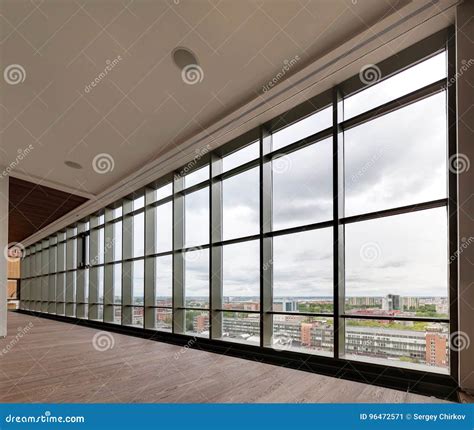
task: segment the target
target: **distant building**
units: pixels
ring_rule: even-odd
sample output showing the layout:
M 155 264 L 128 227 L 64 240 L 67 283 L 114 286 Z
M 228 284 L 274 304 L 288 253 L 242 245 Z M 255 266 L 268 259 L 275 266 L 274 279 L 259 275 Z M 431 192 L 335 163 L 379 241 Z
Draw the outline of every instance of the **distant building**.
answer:
M 348 305 L 353 306 L 374 307 L 380 304 L 380 298 L 376 297 L 362 296 L 363 297 L 356 296 L 358 297 L 350 297 L 346 298 Z
M 400 296 L 398 295 L 388 294 L 382 301 L 382 308 L 383 310 L 388 311 L 401 310 L 401 303 Z
M 419 309 L 419 298 L 417 297 L 402 297 L 402 309 L 406 311 L 415 310 Z
M 275 311 L 280 312 L 297 312 L 298 310 L 298 301 L 294 300 L 280 299 L 275 299 L 273 303 L 273 307 Z
M 434 331 L 426 333 L 426 353 L 425 357 L 426 363 L 432 366 L 447 367 L 448 365 L 449 348 L 447 336 Z
M 381 325 L 380 327 L 346 326 L 346 337 L 345 354 L 369 357 L 376 359 L 398 360 L 410 363 L 425 364 L 430 366 L 447 367 L 449 363 L 448 334 L 441 325 L 433 324 L 424 331 L 409 329 L 394 329 Z M 317 351 L 332 351 L 333 345 L 333 326 L 326 319 L 310 320 L 302 316 L 288 315 L 279 315 L 274 318 L 273 331 L 275 339 L 284 338 L 286 343 L 290 340 L 291 348 L 313 349 Z M 223 317 L 223 335 L 233 338 L 249 339 L 253 336 L 258 336 L 260 332 L 260 322 L 259 315 L 250 315 L 244 318 Z M 193 327 L 194 331 L 201 332 L 208 330 L 208 317 L 204 315 L 195 316 Z

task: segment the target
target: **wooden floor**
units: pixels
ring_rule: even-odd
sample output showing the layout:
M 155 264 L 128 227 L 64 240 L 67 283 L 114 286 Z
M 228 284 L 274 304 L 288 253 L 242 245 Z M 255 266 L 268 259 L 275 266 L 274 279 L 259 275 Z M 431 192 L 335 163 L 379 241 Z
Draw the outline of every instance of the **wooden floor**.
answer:
M 442 402 L 436 399 L 276 366 L 210 353 L 128 336 L 103 332 L 90 328 L 9 312 L 8 317 L 8 337 L 0 340 L 0 402 L 74 402 L 78 403 L 101 402 L 165 402 L 169 403 L 188 402 L 312 402 Z M 101 352 L 111 343 L 113 347 Z

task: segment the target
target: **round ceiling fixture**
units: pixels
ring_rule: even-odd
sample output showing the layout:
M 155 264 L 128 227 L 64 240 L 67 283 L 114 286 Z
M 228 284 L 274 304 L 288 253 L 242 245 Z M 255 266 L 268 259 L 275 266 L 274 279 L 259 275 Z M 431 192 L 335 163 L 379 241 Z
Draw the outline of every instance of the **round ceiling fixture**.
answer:
M 76 169 L 83 169 L 82 165 L 73 161 L 70 161 L 68 160 L 64 162 L 65 165 L 71 168 Z
M 174 62 L 179 69 L 182 70 L 186 67 L 192 65 L 199 65 L 197 58 L 194 53 L 192 53 L 189 49 L 182 47 L 177 47 L 172 53 L 172 57 Z

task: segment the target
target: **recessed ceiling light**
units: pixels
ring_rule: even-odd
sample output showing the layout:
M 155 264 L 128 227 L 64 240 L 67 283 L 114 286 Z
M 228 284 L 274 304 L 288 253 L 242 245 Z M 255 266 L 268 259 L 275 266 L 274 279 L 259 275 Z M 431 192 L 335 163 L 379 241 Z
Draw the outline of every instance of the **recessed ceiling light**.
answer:
M 182 47 L 177 47 L 172 53 L 172 57 L 174 62 L 181 71 L 187 66 L 192 65 L 198 65 L 198 61 L 196 56 L 189 49 Z
M 82 165 L 73 161 L 70 161 L 68 160 L 64 162 L 65 165 L 71 168 L 76 169 L 83 169 Z

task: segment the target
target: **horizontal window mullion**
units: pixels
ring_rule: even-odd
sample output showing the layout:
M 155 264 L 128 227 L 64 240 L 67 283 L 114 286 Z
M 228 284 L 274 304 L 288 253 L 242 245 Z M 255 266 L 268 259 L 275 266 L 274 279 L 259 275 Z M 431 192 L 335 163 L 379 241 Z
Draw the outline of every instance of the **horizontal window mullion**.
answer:
M 327 228 L 334 226 L 334 220 L 329 220 L 331 221 L 326 221 L 310 224 L 294 227 L 268 232 L 263 234 L 263 237 L 275 237 L 295 233 L 314 230 L 318 229 Z
M 214 311 L 219 312 L 226 312 L 235 313 L 254 314 L 260 314 L 260 311 L 249 310 L 231 309 L 214 309 Z
M 275 311 L 267 311 L 264 313 L 271 315 L 286 315 L 290 316 L 315 317 L 327 317 L 334 318 L 334 313 L 326 313 L 306 312 L 295 312 Z
M 241 165 L 228 170 L 222 173 L 216 174 L 212 179 L 213 182 L 220 181 L 230 178 L 251 169 L 259 166 L 260 160 L 259 158 L 252 160 Z
M 436 94 L 446 89 L 447 78 L 444 78 L 436 82 L 428 85 L 403 96 L 360 114 L 354 117 L 341 122 L 340 125 L 343 131 L 346 131 L 352 128 L 360 125 L 389 113 L 397 110 Z
M 327 138 L 332 137 L 332 126 L 329 127 L 305 138 L 299 140 L 288 145 L 263 155 L 263 162 L 271 162 L 273 158 L 281 155 L 285 155 L 295 151 L 319 142 Z
M 448 199 L 446 198 L 403 206 L 379 211 L 345 217 L 340 220 L 342 224 L 348 224 L 356 222 L 376 219 L 390 216 L 403 214 L 410 213 L 417 211 L 427 210 L 442 207 L 447 207 L 448 203 Z
M 434 322 L 449 323 L 450 319 L 448 318 L 419 317 L 411 317 L 380 315 L 375 315 L 353 314 L 343 314 L 339 317 L 346 319 L 358 319 L 373 320 L 396 321 L 422 322 Z

